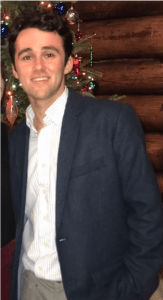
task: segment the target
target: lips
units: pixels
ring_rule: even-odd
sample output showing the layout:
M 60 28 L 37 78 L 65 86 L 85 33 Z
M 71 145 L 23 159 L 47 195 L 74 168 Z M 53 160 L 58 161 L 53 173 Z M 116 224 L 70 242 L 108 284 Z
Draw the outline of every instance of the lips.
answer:
M 39 77 L 35 78 L 32 78 L 32 81 L 37 82 L 42 81 L 46 81 L 50 78 L 48 77 Z

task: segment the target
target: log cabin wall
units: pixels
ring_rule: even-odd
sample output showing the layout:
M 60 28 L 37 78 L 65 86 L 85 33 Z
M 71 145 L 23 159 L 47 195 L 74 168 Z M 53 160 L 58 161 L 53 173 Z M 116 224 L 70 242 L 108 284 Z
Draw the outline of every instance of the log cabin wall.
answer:
M 97 80 L 99 84 L 99 89 L 97 97 L 108 99 L 110 95 L 118 94 L 118 96 L 125 95 L 126 97 L 118 101 L 130 104 L 134 109 L 139 117 L 145 133 L 147 152 L 154 168 L 156 174 L 162 197 L 163 199 L 163 1 L 77 1 L 73 6 L 78 13 L 80 18 L 83 22 L 81 24 L 81 31 L 83 35 L 88 35 L 97 34 L 92 38 L 93 54 L 93 68 L 103 73 L 103 77 Z M 73 25 L 72 30 L 77 31 L 77 26 Z M 86 53 L 87 59 L 90 53 Z

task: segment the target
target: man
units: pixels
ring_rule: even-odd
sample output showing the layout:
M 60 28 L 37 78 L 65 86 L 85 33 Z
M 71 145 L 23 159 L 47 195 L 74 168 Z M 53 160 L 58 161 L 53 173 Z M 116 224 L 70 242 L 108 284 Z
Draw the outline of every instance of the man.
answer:
M 9 40 L 9 48 L 13 63 L 13 74 L 21 83 L 23 88 L 27 94 L 31 105 L 27 109 L 26 118 L 13 132 L 10 141 L 11 183 L 12 187 L 13 203 L 17 224 L 15 252 L 13 262 L 13 274 L 11 299 L 32 300 L 44 299 L 51 300 L 147 300 L 157 287 L 158 283 L 158 274 L 162 265 L 162 237 L 163 227 L 162 222 L 161 199 L 155 175 L 145 149 L 144 134 L 135 112 L 129 105 L 103 100 L 82 97 L 72 90 L 65 87 L 65 74 L 71 71 L 73 64 L 72 53 L 72 38 L 71 33 L 60 17 L 53 14 L 36 11 L 32 14 L 25 14 L 17 18 L 11 28 Z

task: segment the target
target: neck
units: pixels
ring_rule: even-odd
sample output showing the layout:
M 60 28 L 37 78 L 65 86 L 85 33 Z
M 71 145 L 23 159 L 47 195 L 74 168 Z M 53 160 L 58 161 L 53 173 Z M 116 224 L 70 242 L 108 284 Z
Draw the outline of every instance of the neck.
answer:
M 51 105 L 46 105 L 46 103 L 44 103 L 42 101 L 38 101 L 37 103 L 35 102 L 36 103 L 31 103 L 31 105 L 35 115 L 34 120 L 33 119 L 34 126 L 38 133 L 41 131 L 41 130 L 45 125 L 43 121 L 44 117 L 45 117 L 45 113 L 48 108 Z M 42 102 L 41 104 L 40 102 L 41 102 Z
M 42 118 L 42 120 L 38 119 L 35 115 L 34 119 L 33 124 L 34 122 L 34 126 L 37 131 L 38 135 L 41 130 L 45 125 Z
M 35 128 L 39 134 L 40 131 L 45 125 L 43 121 L 43 118 L 44 120 L 46 110 L 53 104 L 64 91 L 65 87 L 62 88 L 64 89 L 59 92 L 61 93 L 56 94 L 54 98 L 54 96 L 47 99 L 42 100 L 40 99 L 38 100 L 31 97 L 29 97 L 29 100 L 30 102 L 35 115 L 34 120 L 34 124 Z

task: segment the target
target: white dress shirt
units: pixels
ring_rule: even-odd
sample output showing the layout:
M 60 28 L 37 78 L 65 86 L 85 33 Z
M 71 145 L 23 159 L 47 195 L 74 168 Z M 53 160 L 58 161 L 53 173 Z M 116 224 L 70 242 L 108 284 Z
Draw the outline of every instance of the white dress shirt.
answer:
M 25 222 L 23 236 L 23 246 L 24 250 L 22 260 L 25 268 L 34 272 L 37 277 L 49 280 L 54 280 L 58 281 L 62 280 L 59 262 L 57 253 L 55 240 L 56 236 L 56 183 L 57 165 L 58 151 L 60 139 L 61 127 L 64 113 L 68 95 L 68 89 L 65 87 L 63 94 L 47 109 L 45 118 L 43 120 L 45 125 L 38 134 L 33 124 L 34 114 L 31 104 L 27 109 L 26 114 L 26 123 L 30 130 L 28 166 L 28 173 L 26 199 L 25 214 Z

